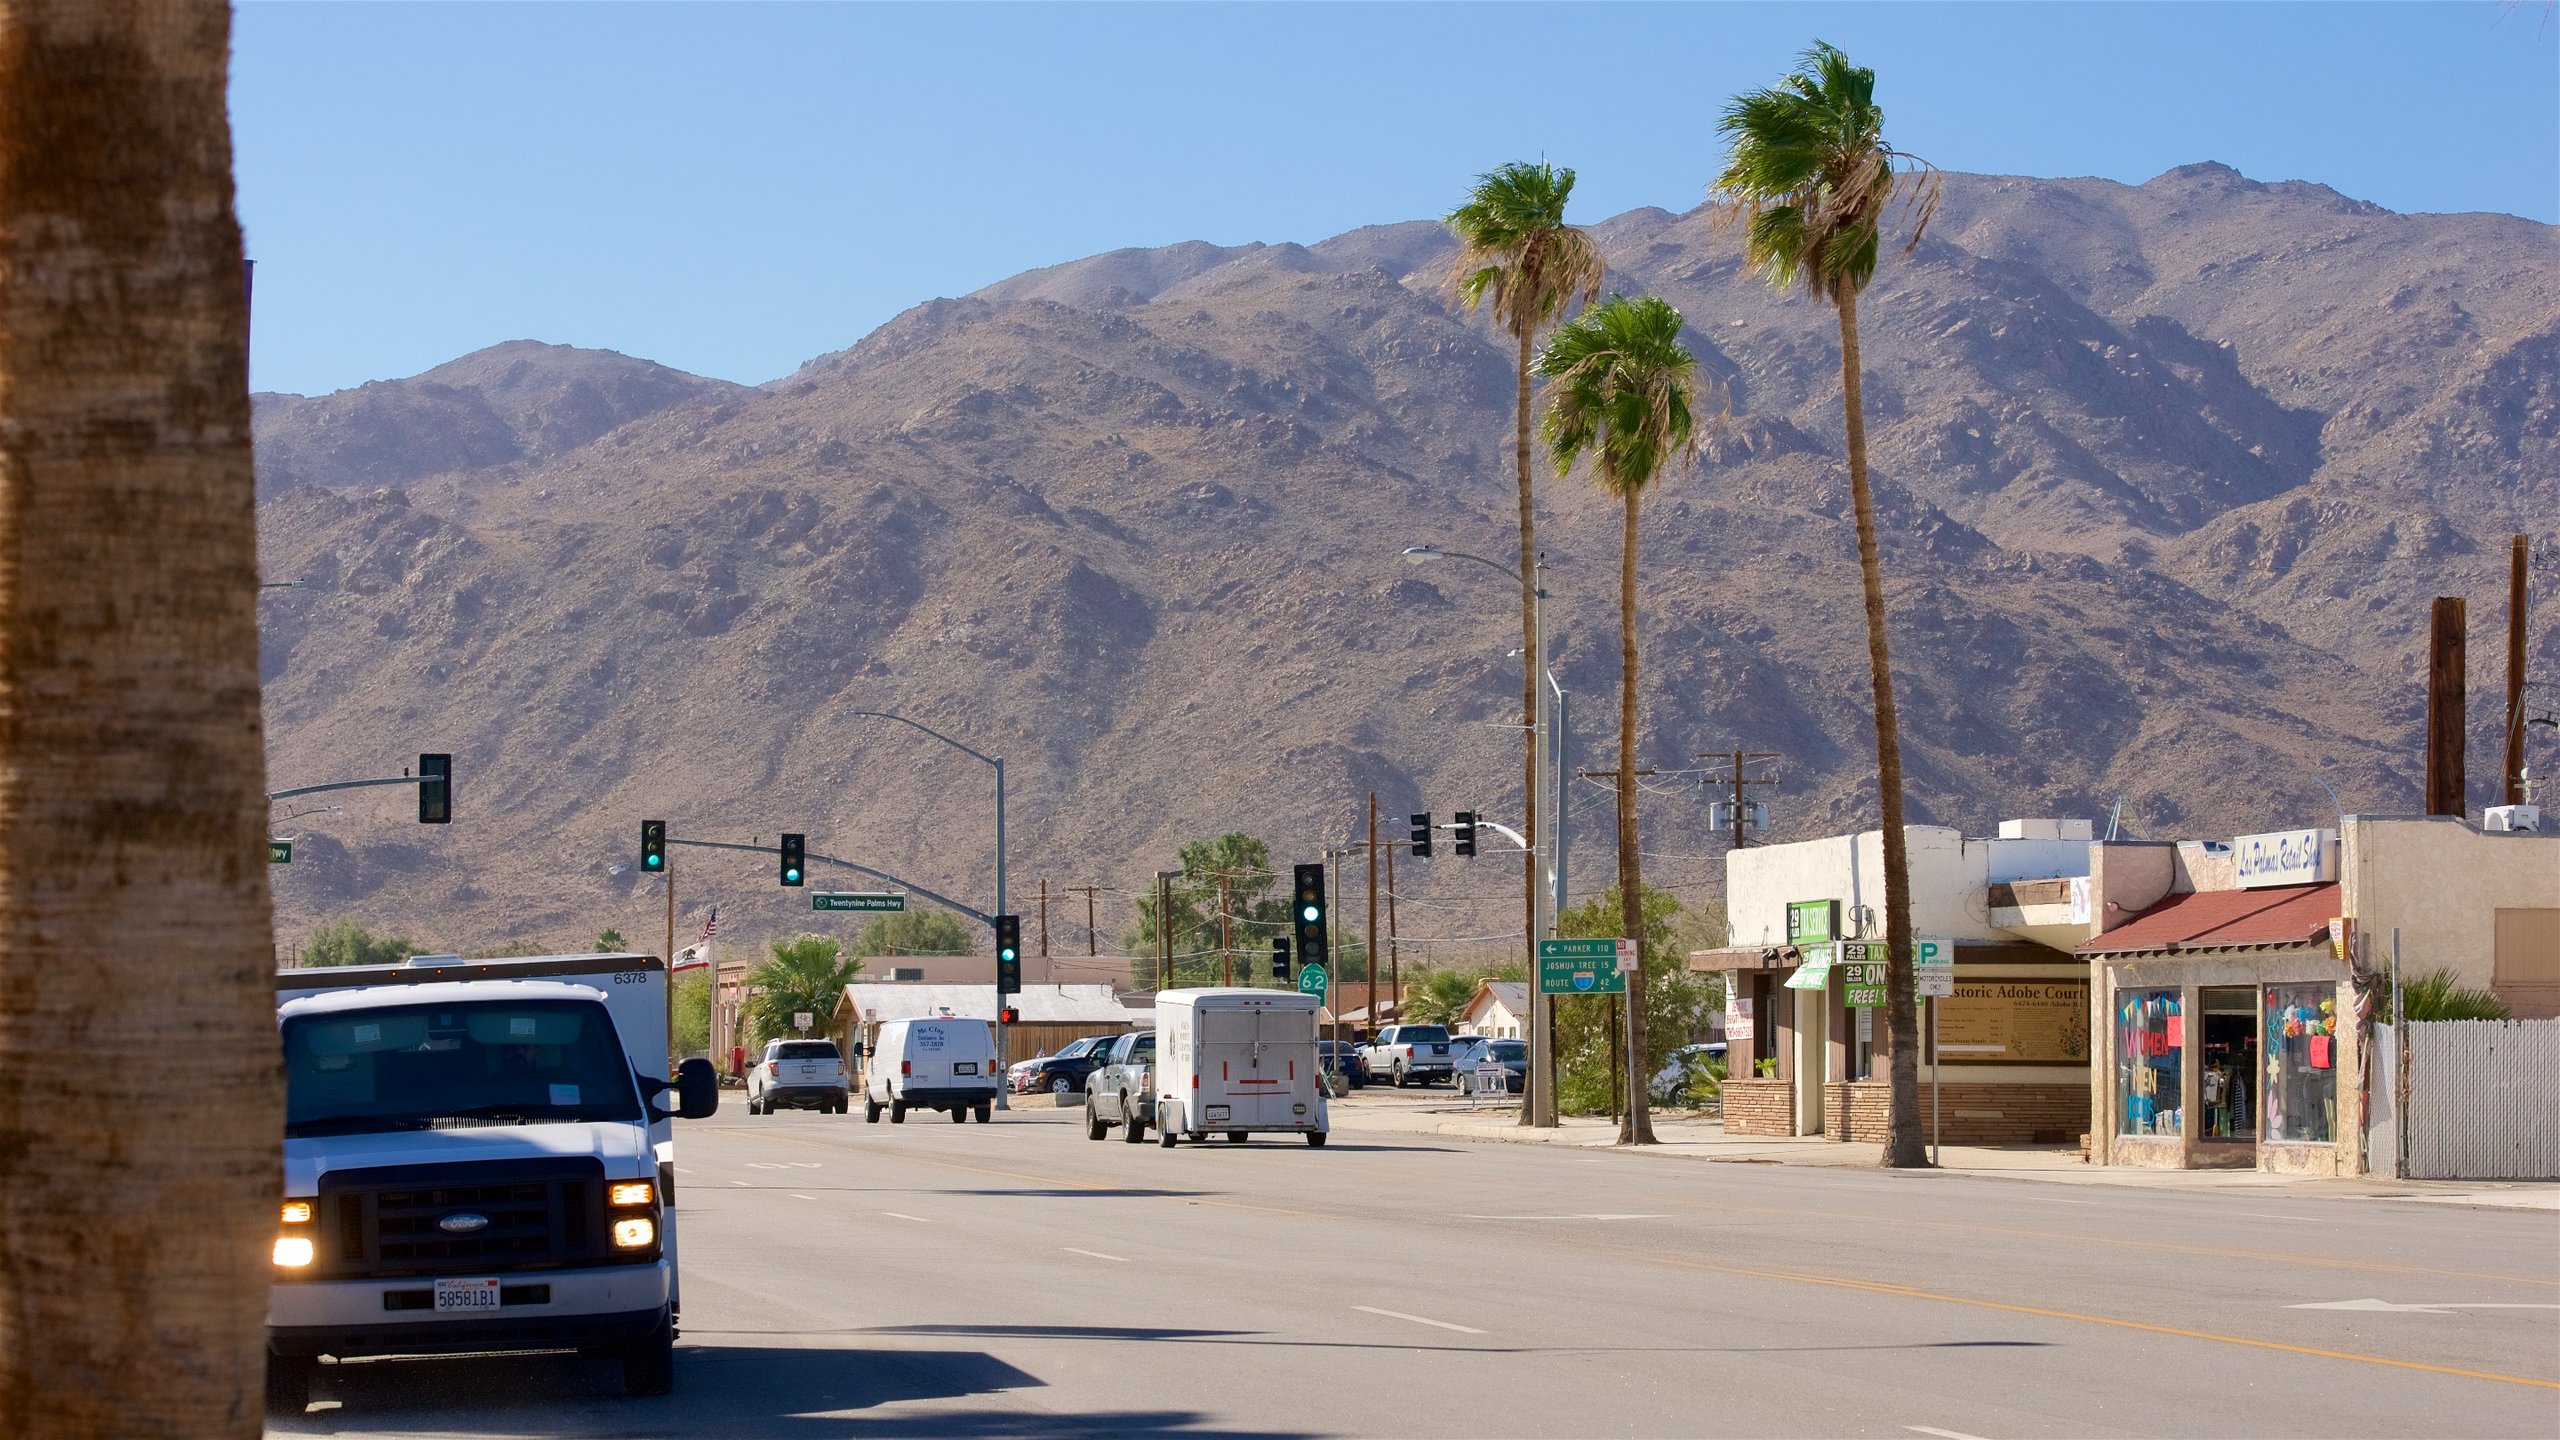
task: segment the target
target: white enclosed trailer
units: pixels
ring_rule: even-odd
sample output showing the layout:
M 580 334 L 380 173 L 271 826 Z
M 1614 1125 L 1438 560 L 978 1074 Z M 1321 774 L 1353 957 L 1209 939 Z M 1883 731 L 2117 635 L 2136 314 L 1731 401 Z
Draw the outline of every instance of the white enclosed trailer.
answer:
M 1317 1045 L 1318 1000 L 1294 991 L 1239 988 L 1161 991 L 1155 998 L 1157 1044 L 1154 1068 L 1159 1143 L 1171 1147 L 1179 1136 L 1197 1140 L 1218 1132 L 1239 1143 L 1255 1132 L 1303 1133 L 1310 1145 L 1324 1145 L 1329 1126 Z

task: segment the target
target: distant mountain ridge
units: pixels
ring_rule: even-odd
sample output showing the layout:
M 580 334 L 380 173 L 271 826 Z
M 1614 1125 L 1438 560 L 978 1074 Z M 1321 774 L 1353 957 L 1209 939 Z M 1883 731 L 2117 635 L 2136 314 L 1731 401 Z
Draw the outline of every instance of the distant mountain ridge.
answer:
M 725 839 L 803 829 L 814 845 L 967 897 L 991 888 L 985 767 L 856 709 L 899 710 L 1007 760 L 1016 908 L 1038 879 L 1138 890 L 1181 840 L 1238 827 L 1301 859 L 1353 832 L 1371 788 L 1386 809 L 1517 811 L 1517 618 L 1497 576 L 1407 568 L 1396 551 L 1427 540 L 1501 557 L 1513 549 L 1509 344 L 1449 297 L 1441 227 L 1412 221 L 1300 244 L 1112 251 L 923 304 L 770 386 L 742 388 L 608 353 L 513 341 L 407 378 L 319 397 L 258 397 L 264 566 L 313 583 L 267 602 L 268 723 L 278 784 L 449 748 L 464 775 L 456 825 L 422 833 L 361 805 L 297 822 L 310 839 L 278 886 L 288 928 L 349 909 L 454 945 L 656 931 L 655 891 L 620 866 L 639 818 Z M 2415 808 L 2423 615 L 2433 594 L 2472 596 L 2476 804 L 2494 770 L 2505 536 L 2560 514 L 2560 251 L 2552 227 L 2502 216 L 2413 216 L 2204 164 L 2141 184 L 1953 175 L 1928 238 L 1884 265 L 1863 306 L 1870 410 L 1915 817 L 1980 827 L 2006 815 L 2124 813 L 2137 833 L 2222 833 L 2318 819 L 2324 779 L 2361 810 Z M 1701 899 L 1719 887 L 1694 754 L 1734 746 L 1784 752 L 1777 839 L 1873 824 L 1872 762 L 1829 311 L 1749 277 L 1709 214 L 1636 210 L 1595 225 L 1614 288 L 1669 297 L 1734 412 L 1699 465 L 1646 502 L 1646 764 L 1665 773 L 1644 814 L 1660 877 Z M 1579 700 L 1578 764 L 1613 763 L 1615 511 L 1580 477 L 1540 482 L 1556 668 Z M 1516 927 L 1516 860 L 1401 866 L 1402 930 L 1426 956 Z M 723 933 L 775 933 L 810 921 L 761 869 L 684 854 L 679 898 L 723 905 Z M 1577 786 L 1577 889 L 1606 884 L 1607 794 Z M 2533 663 L 2550 676 L 2560 645 L 2540 623 Z

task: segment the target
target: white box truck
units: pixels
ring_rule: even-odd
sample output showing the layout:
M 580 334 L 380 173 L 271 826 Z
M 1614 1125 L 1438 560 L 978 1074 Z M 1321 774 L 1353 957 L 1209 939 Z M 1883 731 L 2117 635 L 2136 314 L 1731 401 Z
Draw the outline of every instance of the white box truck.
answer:
M 300 1414 L 318 1358 L 556 1349 L 618 1354 L 631 1394 L 664 1394 L 671 1388 L 680 1299 L 671 1120 L 715 1113 L 717 1075 L 698 1058 L 667 1078 L 666 969 L 655 956 L 598 954 L 484 960 L 422 955 L 400 965 L 287 970 L 277 974 L 279 1035 L 287 1080 L 284 1187 L 268 1319 L 270 1405 Z
M 1156 1052 L 1153 1070 L 1159 1143 L 1170 1148 L 1180 1136 L 1198 1141 L 1215 1132 L 1238 1144 L 1257 1132 L 1298 1133 L 1316 1147 L 1326 1143 L 1329 1124 L 1317 1046 L 1318 1001 L 1313 996 L 1290 991 L 1238 988 L 1164 990 L 1155 996 Z

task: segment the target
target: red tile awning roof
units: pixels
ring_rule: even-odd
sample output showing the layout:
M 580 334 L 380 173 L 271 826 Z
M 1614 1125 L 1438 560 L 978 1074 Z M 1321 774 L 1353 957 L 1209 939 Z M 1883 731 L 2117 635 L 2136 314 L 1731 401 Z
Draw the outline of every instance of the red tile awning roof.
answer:
M 2338 883 L 2258 889 L 2191 893 L 2173 896 L 2124 925 L 2080 943 L 2077 954 L 2096 955 L 2136 952 L 2176 952 L 2302 944 L 2325 937 L 2329 920 L 2341 912 L 2342 899 Z

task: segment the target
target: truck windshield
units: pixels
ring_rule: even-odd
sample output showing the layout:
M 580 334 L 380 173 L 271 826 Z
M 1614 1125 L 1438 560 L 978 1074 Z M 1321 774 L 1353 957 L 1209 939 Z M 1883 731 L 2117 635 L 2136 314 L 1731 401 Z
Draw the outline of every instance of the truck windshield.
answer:
M 287 1136 L 589 1121 L 639 1121 L 643 1116 L 631 1069 L 603 1006 L 572 1000 L 413 1005 L 294 1017 L 281 1027 L 288 1086 Z

